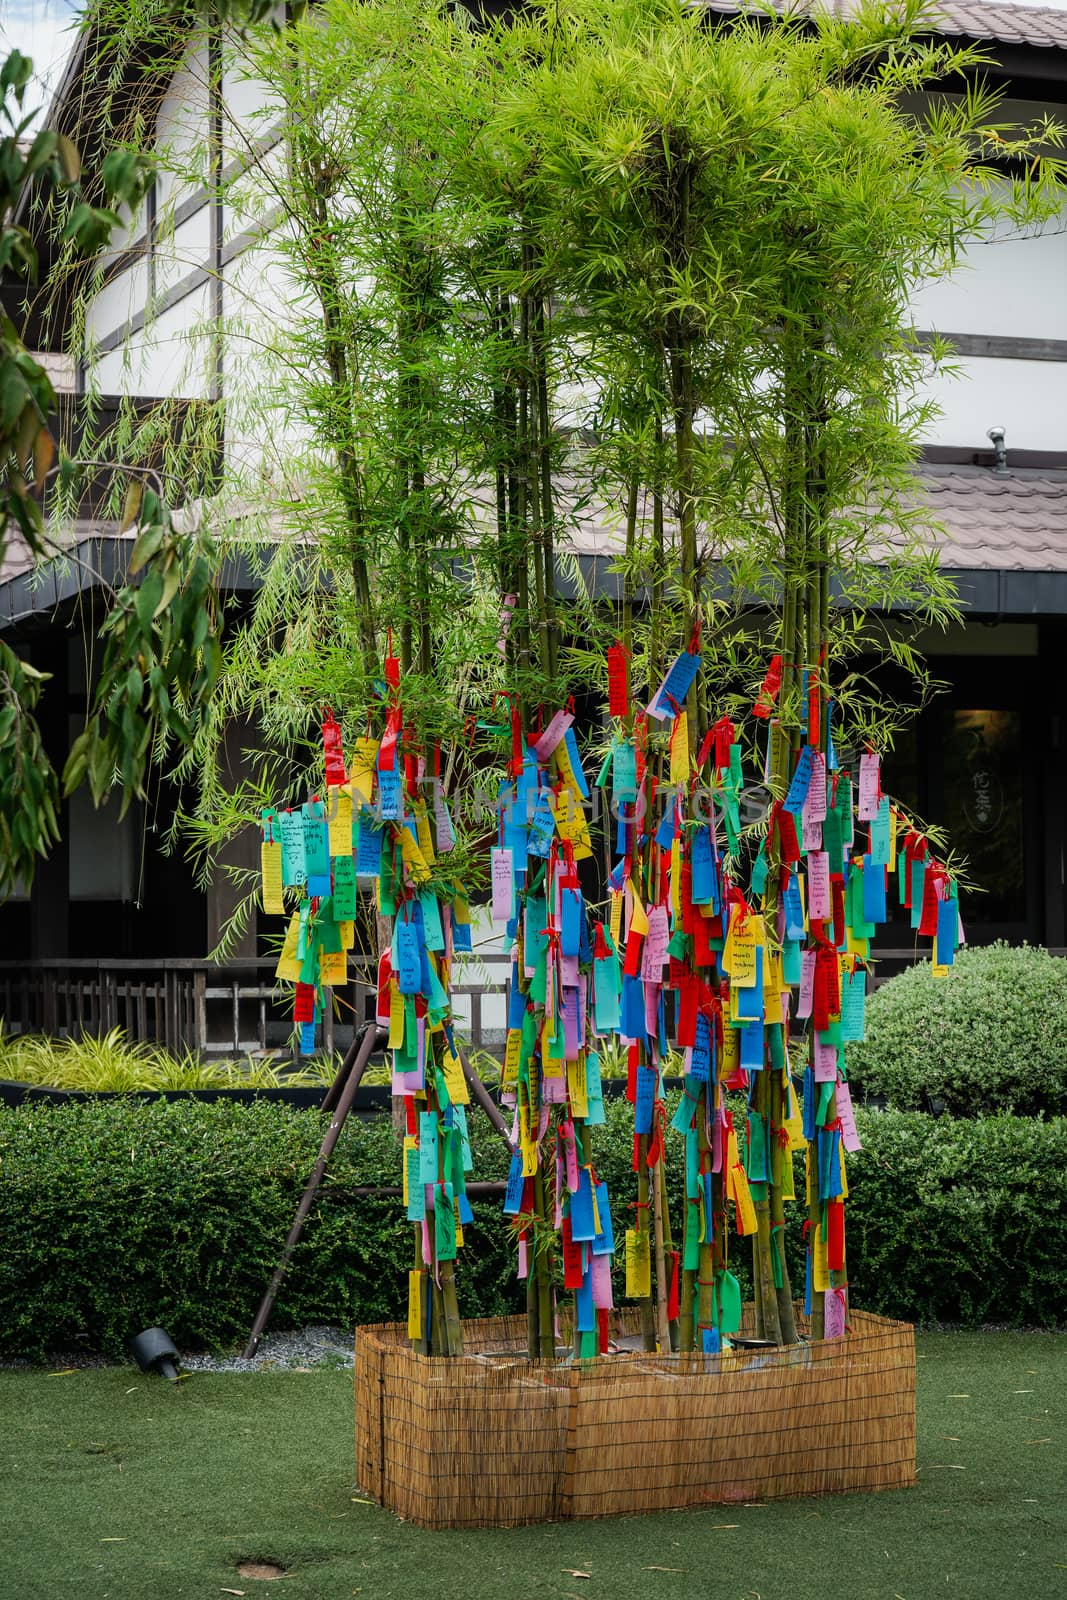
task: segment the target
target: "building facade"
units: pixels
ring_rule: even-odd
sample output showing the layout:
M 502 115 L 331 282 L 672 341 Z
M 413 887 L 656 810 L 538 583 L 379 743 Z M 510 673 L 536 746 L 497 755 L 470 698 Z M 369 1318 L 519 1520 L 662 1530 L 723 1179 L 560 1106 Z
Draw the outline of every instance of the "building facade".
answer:
M 954 276 L 921 292 L 912 307 L 917 339 L 946 336 L 955 347 L 960 377 L 930 376 L 939 411 L 926 442 L 918 489 L 947 533 L 940 562 L 954 577 L 967 612 L 964 624 L 923 644 L 944 690 L 887 759 L 888 785 L 929 820 L 946 826 L 981 888 L 967 907 L 968 936 L 1066 946 L 1064 873 L 1067 736 L 1061 705 L 1062 663 L 1067 642 L 1067 223 L 1001 235 L 969 249 Z M 268 450 L 242 430 L 241 385 L 248 382 L 257 320 L 281 314 L 287 285 L 270 237 L 274 219 L 256 181 L 280 158 L 278 126 L 268 100 L 243 67 L 240 42 L 221 36 L 176 50 L 141 107 L 168 156 L 143 207 L 81 285 L 85 312 L 79 348 L 69 353 L 72 309 L 29 333 L 52 364 L 75 433 L 82 395 L 92 392 L 98 417 L 122 394 L 172 400 L 175 414 L 221 396 L 226 400 L 226 452 L 256 452 L 264 475 L 283 470 L 284 425 Z M 0 907 L 0 944 L 10 1012 L 19 967 L 77 972 L 102 963 L 117 973 L 199 972 L 201 990 L 221 987 L 206 960 L 230 907 L 230 889 L 220 876 L 206 889 L 197 886 L 181 853 L 163 854 L 158 839 L 177 797 L 163 783 L 152 802 L 117 822 L 114 807 L 95 813 L 83 793 L 66 804 L 63 843 L 39 872 L 31 893 Z M 14 547 L 0 576 L 0 631 L 53 677 L 43 702 L 44 734 L 57 763 L 82 723 L 92 682 L 94 637 L 101 601 L 89 572 L 121 575 L 129 542 L 88 502 L 68 536 L 85 561 L 34 574 Z M 937 30 L 984 46 L 991 80 L 1006 89 L 1005 117 L 1031 122 L 1043 112 L 1067 120 L 1067 12 L 945 0 Z M 265 948 L 252 929 L 236 951 L 240 977 L 210 998 L 232 1007 L 234 1044 L 260 1037 L 244 1019 L 250 1008 L 262 1015 L 269 986 Z M 91 26 L 83 35 L 57 92 L 50 120 L 78 141 L 87 135 L 98 63 Z M 212 174 L 249 173 L 247 199 L 237 184 L 220 199 Z M 236 567 L 225 578 L 238 606 L 256 580 Z M 232 860 L 252 863 L 257 840 L 236 842 Z M 890 927 L 884 943 L 904 949 L 912 935 Z M 175 985 L 155 1006 L 207 1003 L 177 996 Z M 27 1018 L 46 990 L 24 985 Z M 710 0 L 726 26 L 734 7 Z M 136 1030 L 129 1008 L 115 1017 Z M 239 738 L 229 756 L 239 766 Z

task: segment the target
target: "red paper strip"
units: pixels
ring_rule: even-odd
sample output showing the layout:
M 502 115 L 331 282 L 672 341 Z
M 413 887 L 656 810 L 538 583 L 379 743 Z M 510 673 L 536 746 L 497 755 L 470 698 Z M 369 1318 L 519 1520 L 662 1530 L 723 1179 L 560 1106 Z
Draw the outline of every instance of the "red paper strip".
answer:
M 730 750 L 734 740 L 734 726 L 728 717 L 723 717 L 716 722 L 711 730 L 714 736 L 715 756 L 715 766 L 720 769 L 727 768 L 730 763 Z
M 629 653 L 619 640 L 607 650 L 609 707 L 609 714 L 614 717 L 626 717 L 629 710 L 628 679 L 628 669 Z
M 777 699 L 782 677 L 782 657 L 776 654 L 771 661 L 759 692 L 756 702 L 753 707 L 752 715 L 758 718 L 767 718 Z
M 325 778 L 327 787 L 341 786 L 347 781 L 343 757 L 341 730 L 334 718 L 331 710 L 327 709 L 326 717 L 322 725 L 322 734 L 325 763 Z
M 636 1105 L 637 1093 L 637 1072 L 639 1064 L 639 1046 L 635 1043 L 629 1046 L 627 1060 L 627 1080 L 626 1099 L 631 1103 Z
M 631 930 L 627 937 L 625 954 L 624 971 L 625 975 L 632 977 L 638 976 L 640 972 L 643 936 L 634 930 Z
M 393 771 L 396 764 L 397 743 L 402 724 L 402 712 L 400 706 L 392 706 L 388 712 L 386 725 L 381 742 L 378 757 L 378 768 L 383 771 Z
M 939 890 L 946 877 L 945 871 L 932 863 L 926 867 L 923 882 L 923 894 L 920 921 L 917 932 L 920 937 L 936 937 L 940 895 Z
M 674 1321 L 679 1315 L 679 1269 L 680 1259 L 678 1251 L 671 1251 L 670 1255 L 668 1299 L 667 1309 L 668 1319 Z
M 581 1288 L 583 1280 L 582 1259 L 582 1249 L 580 1244 L 564 1238 L 563 1243 L 564 1277 L 564 1288 L 570 1290 L 576 1290 Z
M 300 1024 L 311 1023 L 314 1019 L 315 997 L 315 986 L 298 982 L 295 986 L 294 1003 L 294 1023 Z
M 844 1203 L 840 1198 L 827 1200 L 827 1264 L 830 1271 L 843 1271 L 845 1262 Z

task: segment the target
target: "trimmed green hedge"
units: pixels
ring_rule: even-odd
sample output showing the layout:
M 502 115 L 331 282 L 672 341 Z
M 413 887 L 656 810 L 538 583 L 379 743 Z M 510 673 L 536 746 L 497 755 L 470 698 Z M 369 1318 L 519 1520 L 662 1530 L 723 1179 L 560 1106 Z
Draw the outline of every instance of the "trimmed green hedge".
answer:
M 1002 943 L 960 950 L 954 967 L 942 978 L 934 978 L 929 962 L 916 964 L 879 988 L 868 1000 L 865 1041 L 845 1046 L 850 1079 L 867 1094 L 882 1096 L 893 1109 L 922 1110 L 937 1104 L 952 1114 L 965 1117 L 1006 1113 L 1060 1115 L 1067 1113 L 1067 961 L 1037 947 L 1011 947 Z
M 320 1115 L 264 1103 L 248 1107 L 191 1102 L 30 1106 L 0 1113 L 0 1351 L 6 1359 L 77 1347 L 119 1355 L 129 1334 L 158 1322 L 180 1346 L 232 1344 L 246 1333 L 317 1153 L 323 1126 Z M 855 1304 L 909 1320 L 1056 1324 L 1067 1318 L 1067 1123 L 1007 1118 L 959 1121 L 913 1114 L 859 1114 L 865 1151 L 849 1162 L 849 1264 Z M 399 1163 L 394 1132 L 385 1118 L 346 1127 L 278 1300 L 272 1326 L 379 1321 L 401 1316 L 412 1238 L 397 1201 L 355 1196 L 356 1185 L 398 1183 Z M 463 1314 L 471 1316 L 519 1309 L 522 1303 L 507 1226 L 496 1199 L 474 1203 L 476 1220 L 458 1264 Z M 620 1241 L 633 1188 L 629 1106 L 615 1101 L 599 1144 L 597 1171 L 608 1182 Z M 470 1118 L 478 1179 L 503 1177 L 507 1152 L 474 1110 Z M 801 1284 L 801 1207 L 790 1207 L 789 1258 Z M 741 1278 L 746 1247 L 734 1245 L 734 1266 Z M 671 1212 L 678 1228 L 681 1204 L 675 1192 Z

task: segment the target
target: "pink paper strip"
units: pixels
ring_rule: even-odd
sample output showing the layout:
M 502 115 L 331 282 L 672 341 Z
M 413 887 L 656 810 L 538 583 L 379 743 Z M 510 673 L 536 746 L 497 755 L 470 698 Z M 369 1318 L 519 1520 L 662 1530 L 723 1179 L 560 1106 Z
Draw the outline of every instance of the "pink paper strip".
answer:
M 494 848 L 491 852 L 492 915 L 494 921 L 507 922 L 512 914 L 513 887 L 512 882 L 512 852 L 508 847 Z
M 876 754 L 867 753 L 860 757 L 859 769 L 857 817 L 861 821 L 869 822 L 877 816 L 881 797 L 880 782 L 880 760 Z
M 614 1309 L 611 1275 L 611 1257 L 606 1254 L 599 1255 L 593 1254 L 589 1266 L 593 1304 L 599 1309 Z
M 641 975 L 646 983 L 661 984 L 663 967 L 667 959 L 667 948 L 670 937 L 669 921 L 666 907 L 656 906 L 648 911 L 649 928 L 643 945 Z
M 539 738 L 531 747 L 538 761 L 545 762 L 560 743 L 574 721 L 574 715 L 563 710 L 556 712 Z
M 849 1086 L 847 1082 L 839 1082 L 836 1088 L 836 1104 L 837 1114 L 841 1122 L 842 1140 L 843 1147 L 847 1152 L 854 1153 L 862 1149 L 862 1142 L 857 1130 Z
M 828 854 L 820 850 L 809 853 L 807 861 L 808 919 L 823 921 L 832 916 L 832 905 Z
M 813 1073 L 815 1083 L 835 1082 L 837 1074 L 837 1049 L 835 1045 L 822 1043 L 816 1040 L 814 1047 Z

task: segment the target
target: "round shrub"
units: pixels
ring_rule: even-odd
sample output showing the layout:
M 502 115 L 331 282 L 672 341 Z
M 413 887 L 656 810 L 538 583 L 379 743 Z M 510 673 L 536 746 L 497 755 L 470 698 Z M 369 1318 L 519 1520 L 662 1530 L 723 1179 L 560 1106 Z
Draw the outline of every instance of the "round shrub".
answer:
M 865 1095 L 879 1095 L 896 1110 L 943 1109 L 959 1117 L 1002 1114 L 1059 1115 L 1067 1111 L 1067 961 L 1034 946 L 1011 947 L 1000 941 L 990 946 L 963 949 L 946 977 L 934 978 L 929 962 L 918 964 L 883 984 L 867 1002 L 867 1039 L 846 1046 L 849 1075 Z

